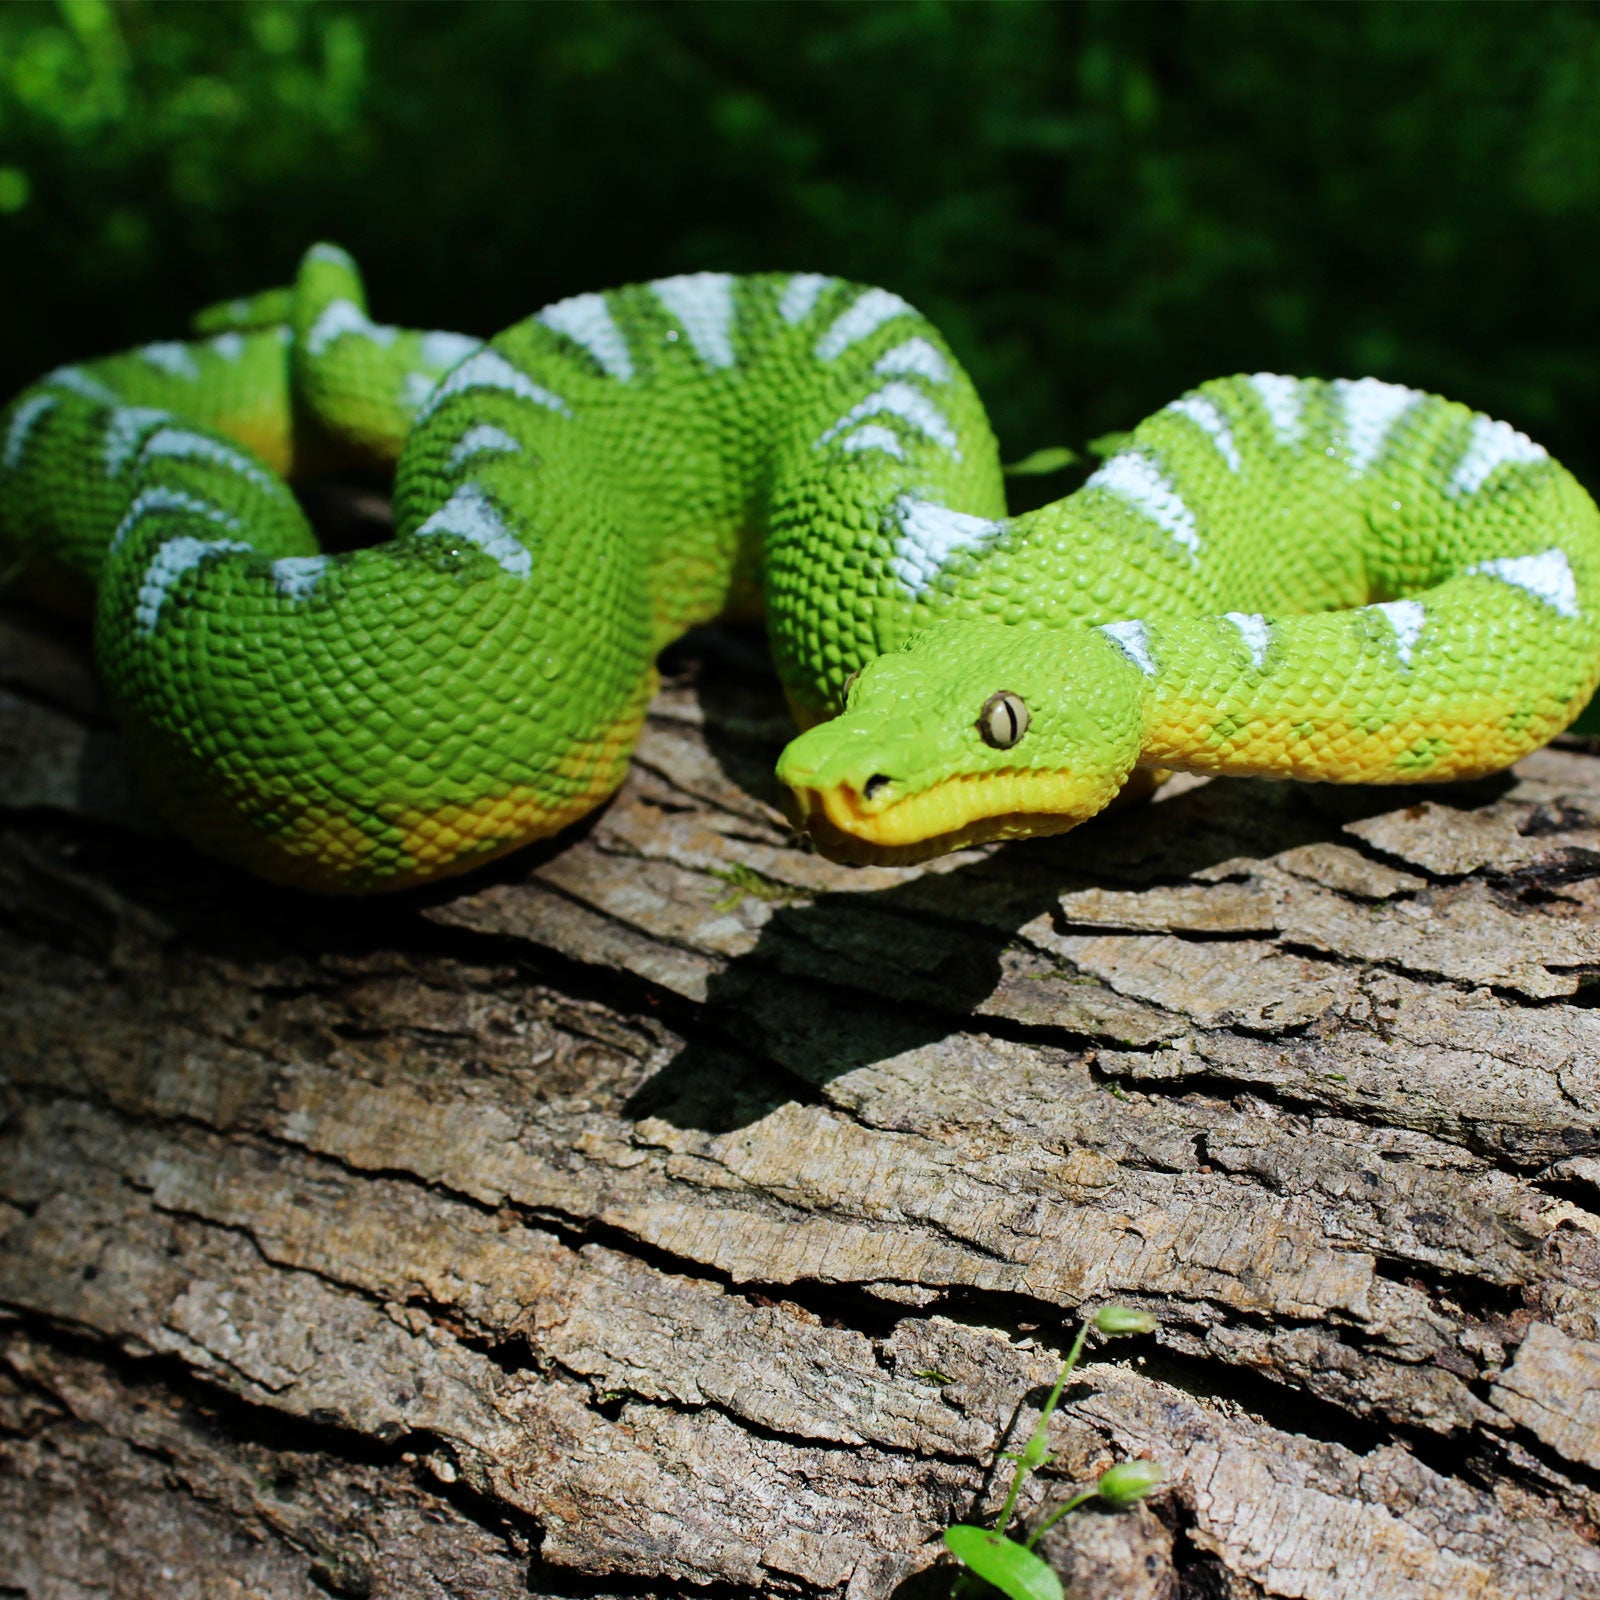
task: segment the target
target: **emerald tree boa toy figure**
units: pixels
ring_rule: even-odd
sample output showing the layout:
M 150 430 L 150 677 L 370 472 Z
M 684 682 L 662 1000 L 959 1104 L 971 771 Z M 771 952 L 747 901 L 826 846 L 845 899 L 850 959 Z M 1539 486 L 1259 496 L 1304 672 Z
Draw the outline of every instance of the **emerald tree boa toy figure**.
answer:
M 1443 781 L 1502 769 L 1570 724 L 1600 681 L 1600 520 L 1587 493 L 1544 450 L 1507 424 L 1395 383 L 1252 375 L 1207 382 L 1144 421 L 1076 493 L 1024 516 L 1007 516 L 997 450 L 980 399 L 938 332 L 897 295 L 815 274 L 693 274 L 560 301 L 487 342 L 372 323 L 350 257 L 317 245 L 291 288 L 216 307 L 196 321 L 203 336 L 55 369 L 0 414 L 0 551 L 36 595 L 93 612 L 98 663 L 141 781 L 174 826 L 198 845 L 275 880 L 333 893 L 395 889 L 459 872 L 569 825 L 622 781 L 665 644 L 716 615 L 764 613 L 778 671 L 802 729 L 778 762 L 794 820 L 837 859 L 900 862 L 981 840 L 1060 832 L 1098 813 L 1139 773 L 1175 769 L 1360 783 Z M 394 465 L 395 537 L 343 554 L 323 553 L 286 479 L 378 463 Z

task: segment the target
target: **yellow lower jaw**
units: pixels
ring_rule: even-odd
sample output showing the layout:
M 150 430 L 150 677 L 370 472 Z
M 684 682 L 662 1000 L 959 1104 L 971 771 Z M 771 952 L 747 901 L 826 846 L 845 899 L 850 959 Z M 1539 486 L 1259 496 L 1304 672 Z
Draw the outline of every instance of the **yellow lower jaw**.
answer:
M 847 786 L 792 789 L 790 815 L 796 826 L 810 834 L 822 855 L 849 863 L 908 864 L 964 845 L 1065 832 L 1097 813 L 1116 795 L 1116 784 L 1087 791 L 1083 782 L 1063 773 L 1002 771 L 997 773 L 959 775 L 885 806 L 869 807 L 856 790 Z

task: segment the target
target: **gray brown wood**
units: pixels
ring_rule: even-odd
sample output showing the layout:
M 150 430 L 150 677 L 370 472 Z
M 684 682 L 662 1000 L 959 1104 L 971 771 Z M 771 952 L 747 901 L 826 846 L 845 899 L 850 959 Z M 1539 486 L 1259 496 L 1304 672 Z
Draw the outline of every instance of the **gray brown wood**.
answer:
M 266 888 L 197 859 L 140 811 L 73 644 L 15 619 L 0 628 L 0 1062 L 0 1596 L 397 1596 L 935 1595 L 941 1529 L 991 1512 L 1006 1484 L 994 1455 L 1026 1435 L 1079 1315 L 1113 1299 L 1155 1312 L 1159 1335 L 1095 1347 L 1054 1428 L 1059 1457 L 1023 1500 L 1030 1519 L 1115 1460 L 1148 1455 L 1168 1466 L 1172 1487 L 1136 1513 L 1071 1517 L 1046 1545 L 1082 1600 L 1292 1596 L 1321 1600 L 1552 1600 L 1600 1595 L 1600 757 L 1574 745 L 1539 753 L 1503 780 L 1439 792 L 1188 782 L 1071 835 L 896 871 L 839 869 L 796 847 L 775 810 L 770 768 L 786 724 L 757 639 L 711 633 L 678 654 L 623 794 L 587 828 L 457 884 L 377 903 L 327 903 Z

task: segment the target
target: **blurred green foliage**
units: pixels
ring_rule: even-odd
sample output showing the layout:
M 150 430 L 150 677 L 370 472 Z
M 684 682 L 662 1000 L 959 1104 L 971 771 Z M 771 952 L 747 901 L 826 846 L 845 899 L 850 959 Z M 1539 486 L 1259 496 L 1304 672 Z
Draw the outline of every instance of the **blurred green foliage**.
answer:
M 0 394 L 58 361 L 177 332 L 201 303 L 284 280 L 307 241 L 336 238 L 366 265 L 378 316 L 488 333 L 563 293 L 701 267 L 826 269 L 899 289 L 943 325 L 987 396 L 1008 458 L 1123 427 L 1203 377 L 1243 369 L 1391 377 L 1442 391 L 1517 422 L 1598 483 L 1600 237 L 1600 11 L 1591 5 L 952 3 L 942 0 L 783 3 L 385 4 L 259 0 L 246 4 L 9 0 L 0 10 Z

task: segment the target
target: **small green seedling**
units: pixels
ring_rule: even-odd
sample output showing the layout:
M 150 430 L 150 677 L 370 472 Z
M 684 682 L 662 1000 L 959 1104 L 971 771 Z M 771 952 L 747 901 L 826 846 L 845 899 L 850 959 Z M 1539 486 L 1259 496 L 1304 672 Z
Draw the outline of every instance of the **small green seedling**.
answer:
M 1063 446 L 1039 448 L 1017 462 L 1005 465 L 1002 470 L 1006 476 L 1040 476 L 1054 473 L 1074 464 L 1079 458 L 1077 452 Z
M 1131 436 L 1126 430 L 1104 434 L 1088 442 L 1087 449 L 1094 455 L 1102 459 L 1110 458 L 1122 450 Z
M 1063 1588 L 1053 1569 L 1033 1550 L 1040 1537 L 1061 1518 L 1095 1498 L 1112 1507 L 1128 1506 L 1162 1486 L 1166 1473 L 1157 1463 L 1140 1460 L 1124 1462 L 1107 1469 L 1092 1487 L 1078 1492 L 1042 1522 L 1022 1544 L 1004 1534 L 1028 1474 L 1049 1462 L 1048 1428 L 1068 1379 L 1080 1358 L 1091 1329 L 1108 1337 L 1154 1332 L 1156 1321 L 1150 1313 L 1109 1305 L 1081 1325 L 1034 1430 L 1021 1453 L 1002 1452 L 998 1459 L 1014 1462 L 1015 1470 L 1008 1493 L 993 1529 L 961 1524 L 945 1530 L 944 1544 L 966 1569 L 953 1591 L 959 1595 L 975 1576 L 1014 1600 L 1064 1600 Z

